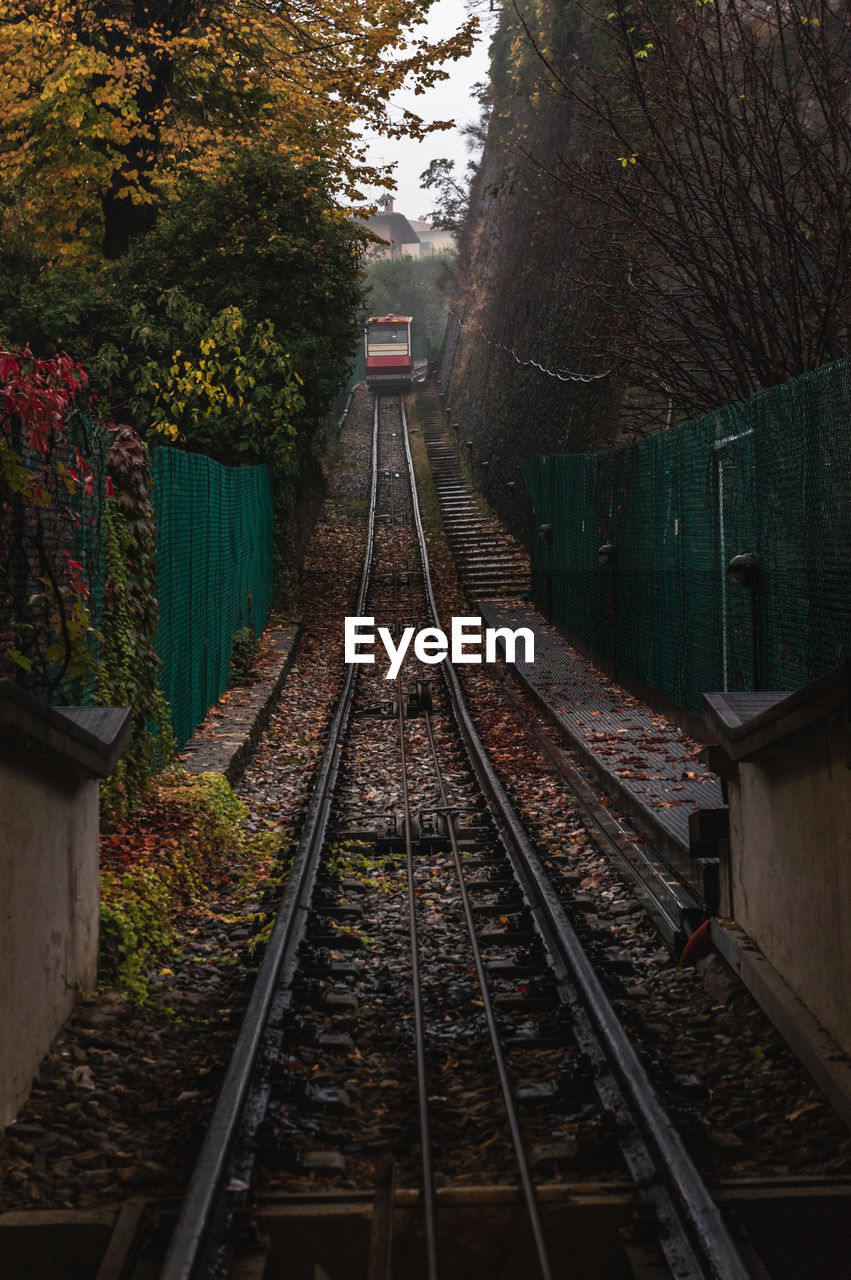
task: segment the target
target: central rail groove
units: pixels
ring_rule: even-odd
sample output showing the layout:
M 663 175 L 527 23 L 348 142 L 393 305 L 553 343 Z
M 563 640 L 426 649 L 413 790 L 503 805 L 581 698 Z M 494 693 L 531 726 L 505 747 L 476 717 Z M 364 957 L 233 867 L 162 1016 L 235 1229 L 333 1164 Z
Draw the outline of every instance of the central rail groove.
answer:
M 541 988 L 552 992 L 554 1017 L 564 1024 L 588 1061 L 601 1108 L 615 1116 L 622 1157 L 645 1203 L 652 1203 L 658 1222 L 657 1244 L 675 1280 L 745 1280 L 750 1275 L 724 1222 L 660 1102 L 604 991 L 475 732 L 453 664 L 442 662 L 443 681 L 430 692 L 424 664 L 407 657 L 388 700 L 378 667 L 348 666 L 291 875 L 230 1067 L 161 1271 L 161 1280 L 192 1280 L 229 1274 L 229 1227 L 249 1203 L 257 1142 L 272 1092 L 269 1063 L 282 1060 L 300 958 L 315 951 L 310 932 L 316 919 L 315 890 L 330 841 L 356 823 L 339 794 L 356 757 L 375 749 L 375 712 L 397 731 L 398 791 L 403 805 L 395 835 L 404 855 L 411 997 L 425 1262 L 424 1273 L 432 1280 L 441 1274 L 441 1244 L 434 1177 L 447 1159 L 447 1139 L 434 1112 L 434 1043 L 440 1039 L 435 980 L 421 967 L 421 948 L 430 946 L 420 901 L 426 876 L 454 875 L 465 933 L 449 945 L 469 950 L 480 993 L 474 1004 L 493 1051 L 494 1096 L 502 1099 L 493 1126 L 505 1125 L 534 1248 L 525 1275 L 571 1275 L 570 1259 L 552 1257 L 527 1153 L 529 1121 L 518 1102 L 522 1082 L 511 1068 L 493 994 L 494 977 L 515 961 L 493 961 L 494 937 L 481 927 L 482 912 L 505 910 L 504 919 L 524 920 L 545 957 Z M 371 482 L 366 553 L 355 613 L 378 618 L 398 638 L 404 625 L 440 627 L 418 503 L 403 400 L 375 399 Z M 391 1243 L 376 1230 L 369 1276 L 381 1274 Z M 386 1232 L 392 1231 L 392 1212 L 386 1212 Z M 506 858 L 511 876 L 500 880 Z

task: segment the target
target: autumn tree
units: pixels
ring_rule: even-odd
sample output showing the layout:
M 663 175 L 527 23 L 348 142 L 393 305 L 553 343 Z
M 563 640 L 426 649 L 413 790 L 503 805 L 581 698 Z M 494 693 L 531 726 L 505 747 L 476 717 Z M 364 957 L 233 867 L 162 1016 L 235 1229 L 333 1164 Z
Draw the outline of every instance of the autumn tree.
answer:
M 367 164 L 361 122 L 389 136 L 422 136 L 431 126 L 410 110 L 394 115 L 388 101 L 405 81 L 419 92 L 446 75 L 440 63 L 468 51 L 475 26 L 474 18 L 453 38 L 432 44 L 420 33 L 431 4 L 418 0 L 296 0 L 283 6 L 275 0 L 89 0 L 65 5 L 53 0 L 0 0 L 0 52 L 5 74 L 0 88 L 2 187 L 7 219 L 24 221 L 41 244 L 77 257 L 100 247 L 109 258 L 121 255 L 151 224 L 153 216 L 186 171 L 212 172 L 234 148 L 261 146 L 299 163 L 320 160 L 332 182 L 348 199 L 360 199 L 359 183 L 386 177 Z
M 66 355 L 38 361 L 28 349 L 12 352 L 0 349 L 0 675 L 13 677 L 44 699 L 81 692 L 94 670 L 90 604 L 99 564 L 98 519 L 105 497 L 105 461 L 110 433 L 93 421 L 85 371 Z
M 111 271 L 113 341 L 133 350 L 133 339 L 126 326 L 127 308 L 139 305 L 152 318 L 157 316 L 162 291 L 175 284 L 210 316 L 236 306 L 251 327 L 268 322 L 302 380 L 303 407 L 292 422 L 307 440 L 346 378 L 357 315 L 362 302 L 363 281 L 358 268 L 367 237 L 361 225 L 335 207 L 323 166 L 317 162 L 296 165 L 281 155 L 254 148 L 229 159 L 215 175 L 188 175 L 178 187 L 180 198 L 167 206 L 152 232 L 135 243 Z
M 303 408 L 292 422 L 309 443 L 315 426 L 346 377 L 363 286 L 358 263 L 367 236 L 359 223 L 336 209 L 319 163 L 296 165 L 277 154 L 253 149 L 228 159 L 214 175 L 185 175 L 151 232 L 137 239 L 122 259 L 101 265 L 40 259 L 8 235 L 0 243 L 0 332 L 11 345 L 72 350 L 87 367 L 98 395 L 110 403 L 116 416 L 131 420 L 144 437 L 152 421 L 134 386 L 140 366 L 151 361 L 171 363 L 172 352 L 191 341 L 197 345 L 212 317 L 229 308 L 238 308 L 248 329 L 268 322 L 303 381 Z M 184 302 L 164 309 L 165 292 L 177 290 Z M 181 339 L 181 325 L 186 323 L 185 343 Z
M 547 71 L 549 82 L 574 108 L 577 119 L 555 162 L 544 166 L 562 190 L 565 209 L 581 252 L 573 273 L 574 285 L 591 301 L 587 353 L 608 362 L 618 382 L 664 398 L 662 417 L 694 415 L 787 379 L 847 352 L 851 301 L 851 53 L 848 11 L 833 0 L 770 0 L 758 6 L 746 0 L 696 4 L 691 0 L 606 0 L 606 13 L 585 11 L 587 46 L 552 53 L 521 16 L 521 25 Z

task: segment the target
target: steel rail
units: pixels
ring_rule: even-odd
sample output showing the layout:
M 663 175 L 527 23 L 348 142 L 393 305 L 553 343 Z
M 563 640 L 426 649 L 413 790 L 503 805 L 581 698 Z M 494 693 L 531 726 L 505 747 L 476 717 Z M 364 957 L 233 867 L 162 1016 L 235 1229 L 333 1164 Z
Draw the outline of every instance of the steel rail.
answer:
M 464 877 L 455 815 L 451 812 L 430 712 L 426 711 L 424 718 L 433 770 L 442 807 L 447 813 L 447 825 L 461 904 L 499 1083 L 542 1280 L 554 1280 L 535 1190 L 526 1155 L 516 1103 L 502 1047 L 484 963 L 476 931 L 468 889 Z M 425 1155 L 428 1130 L 427 1088 L 417 925 L 413 850 L 411 836 L 411 814 L 406 761 L 402 688 L 402 671 L 396 678 L 398 703 L 411 942 L 414 971 L 413 976 L 418 1079 L 420 1095 L 420 1125 L 424 1138 L 423 1172 L 426 1195 L 430 1192 L 432 1209 L 425 1200 L 429 1280 L 436 1279 L 436 1222 L 430 1142 L 428 1138 L 428 1161 Z M 414 563 L 411 546 L 407 542 L 404 549 L 411 614 L 417 613 L 421 607 L 414 597 L 413 580 Z M 400 396 L 399 404 L 405 433 L 404 404 Z M 398 589 L 394 580 L 394 599 L 398 615 Z M 394 572 L 397 566 L 396 544 L 394 539 Z M 409 459 L 408 473 L 409 485 L 413 475 Z M 411 507 L 415 502 L 414 491 L 410 488 Z M 422 672 L 422 665 L 417 659 L 417 669 Z M 391 502 L 391 511 L 395 512 L 395 502 Z
M 395 679 L 398 721 L 406 864 L 407 897 L 411 959 L 411 976 L 422 1174 L 423 1211 L 426 1242 L 426 1259 L 428 1280 L 438 1280 L 439 1273 L 436 1199 L 428 1101 L 428 1091 L 422 987 L 417 919 L 410 794 L 408 785 L 405 737 L 405 711 L 401 669 Z M 390 491 L 390 499 L 394 616 L 397 632 L 401 621 L 398 580 L 397 540 L 394 475 L 392 465 L 388 471 Z M 413 604 L 413 593 L 409 574 L 409 594 Z
M 622 824 L 599 800 L 577 766 L 570 759 L 567 751 L 531 718 L 523 705 L 520 694 L 508 674 L 500 674 L 499 680 L 503 695 L 543 754 L 548 758 L 594 828 L 593 838 L 614 857 L 620 870 L 630 878 L 635 895 L 649 915 L 657 931 L 673 951 L 678 952 L 682 948 L 683 922 L 688 913 L 705 916 L 701 903 L 688 885 L 678 879 L 660 856 L 636 843 L 635 834 Z
M 518 1169 L 519 1178 L 527 1210 L 542 1280 L 552 1280 L 553 1274 L 535 1190 L 526 1155 L 516 1103 L 501 1043 L 484 963 L 475 927 L 468 889 L 464 877 L 455 815 L 451 811 L 435 736 L 431 713 L 426 710 L 424 718 L 434 775 L 438 788 L 442 808 L 447 812 L 447 824 L 459 893 L 493 1055 Z M 410 836 L 410 805 L 405 761 L 404 716 L 402 701 L 402 672 L 396 680 L 399 697 L 399 726 L 403 767 L 403 791 L 412 951 L 415 967 L 414 986 L 418 1076 L 420 1081 L 421 1099 L 425 1098 L 425 1114 L 421 1105 L 421 1130 L 425 1132 L 428 1124 L 425 1068 L 419 973 L 413 852 Z M 411 546 L 406 544 L 405 555 L 411 613 L 416 613 L 419 607 L 414 597 L 413 582 L 414 563 Z M 424 1173 L 427 1188 L 431 1179 L 429 1151 L 429 1174 Z M 403 400 L 399 401 L 405 429 Z M 427 1211 L 426 1216 L 428 1245 L 429 1216 Z M 417 667 L 422 672 L 422 665 L 417 659 Z M 412 476 L 409 459 L 409 483 Z M 412 488 L 411 503 L 415 501 Z M 398 609 L 398 590 L 395 594 Z M 394 543 L 394 569 L 396 564 Z
M 420 974 L 410 796 L 408 787 L 403 694 L 403 676 L 401 670 L 396 679 L 405 837 L 416 1051 L 424 1194 L 424 1208 L 429 1280 L 438 1280 L 437 1233 L 429 1120 L 422 991 Z M 495 1013 L 462 866 L 455 816 L 449 811 L 447 822 L 460 898 L 498 1078 L 542 1279 L 552 1280 L 553 1275 L 535 1191 L 524 1146 L 516 1104 L 500 1040 Z M 431 717 L 428 710 L 424 717 L 434 776 L 444 811 L 450 808 Z M 411 546 L 405 540 L 404 557 L 408 580 L 408 595 L 412 616 L 423 607 L 415 598 L 413 583 L 414 562 Z M 393 542 L 393 594 L 397 625 L 400 605 L 397 575 L 399 563 L 395 536 Z M 390 471 L 391 495 L 390 512 L 396 522 L 395 473 Z M 407 516 L 402 513 L 405 532 L 410 528 Z M 399 404 L 404 427 L 404 404 L 400 397 Z M 410 500 L 413 508 L 414 491 L 410 488 Z M 409 462 L 408 476 L 409 486 L 412 474 Z
M 330 726 L 322 761 L 286 889 L 229 1066 L 169 1244 L 159 1280 L 193 1280 L 210 1247 L 209 1240 L 215 1210 L 223 1205 L 225 1191 L 223 1185 L 270 1009 L 281 979 L 289 980 L 295 967 L 297 949 L 304 935 L 321 852 L 330 815 L 333 792 L 342 754 L 339 748 L 351 714 L 356 666 L 349 665 Z M 371 490 L 367 522 L 367 538 L 356 609 L 362 615 L 371 573 L 377 479 L 378 407 L 376 403 L 373 425 Z
M 571 758 L 573 748 L 559 743 L 529 715 L 523 704 L 516 679 L 504 671 L 498 676 L 504 696 L 542 752 L 551 762 L 594 828 L 593 836 L 615 860 L 619 869 L 631 881 L 634 893 L 668 947 L 677 955 L 697 923 L 707 917 L 706 904 L 693 885 L 688 882 L 670 861 L 650 844 L 638 841 L 636 832 L 616 817 L 613 811 L 602 804 L 582 772 L 582 765 Z M 498 647 L 504 654 L 504 643 L 498 639 Z M 431 438 L 442 441 L 442 434 Z M 533 701 L 542 701 L 533 694 Z
M 628 876 L 634 887 L 633 891 L 666 944 L 677 954 L 691 930 L 684 928 L 684 922 L 707 918 L 705 904 L 695 890 L 653 847 L 637 843 L 635 832 L 618 820 L 614 813 L 602 804 L 583 775 L 581 766 L 570 759 L 571 748 L 558 743 L 527 714 L 515 681 L 505 672 L 498 676 L 503 694 L 528 732 L 551 762 L 595 829 L 594 837 L 616 861 L 620 870 Z M 439 434 L 432 438 L 444 442 L 444 436 Z M 503 642 L 498 640 L 498 647 L 504 652 Z
M 706 1280 L 749 1280 L 749 1273 L 719 1211 L 672 1122 L 656 1096 L 655 1090 L 602 986 L 553 888 L 542 871 L 533 847 L 487 755 L 468 712 L 457 672 L 448 657 L 442 665 L 458 727 L 483 791 L 490 801 L 492 812 L 504 836 L 514 870 L 532 908 L 534 918 L 551 954 L 559 959 L 576 990 L 633 1118 L 656 1164 L 682 1228 Z M 414 517 L 423 563 L 424 585 L 435 626 L 441 625 L 432 586 L 426 542 L 421 520 L 406 420 L 403 407 L 403 433 L 411 480 Z

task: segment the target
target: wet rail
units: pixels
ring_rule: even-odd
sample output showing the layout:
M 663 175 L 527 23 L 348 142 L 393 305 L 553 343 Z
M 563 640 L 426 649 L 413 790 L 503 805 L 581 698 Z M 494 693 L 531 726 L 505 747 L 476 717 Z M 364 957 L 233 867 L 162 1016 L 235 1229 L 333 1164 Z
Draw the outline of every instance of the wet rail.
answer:
M 449 1064 L 462 1071 L 468 1056 L 494 1134 L 493 1181 L 517 1186 L 525 1208 L 530 1249 L 524 1275 L 571 1275 L 571 1261 L 552 1252 L 528 1148 L 549 1127 L 548 1109 L 569 1115 L 593 1093 L 603 1128 L 617 1139 L 619 1167 L 633 1179 L 638 1203 L 652 1206 L 654 1245 L 676 1280 L 743 1280 L 751 1274 L 643 1069 L 476 735 L 454 667 L 408 653 L 392 682 L 377 651 L 375 662 L 349 665 L 286 891 L 231 1064 L 162 1268 L 161 1280 L 190 1280 L 230 1274 L 234 1230 L 273 1183 L 277 1149 L 297 1130 L 296 1147 L 345 1131 L 343 1089 L 301 1087 L 299 1044 L 322 1044 L 330 1057 L 347 1039 L 325 1033 L 314 1007 L 366 1000 L 390 978 L 408 989 L 409 1009 L 397 1009 L 384 1034 L 397 1057 L 409 1054 L 412 1081 L 399 1110 L 416 1114 L 416 1136 L 358 1145 L 354 1179 L 376 1185 L 372 1236 L 365 1274 L 388 1276 L 394 1169 L 418 1182 L 424 1258 L 415 1272 L 437 1280 L 446 1262 L 437 1207 L 436 1178 L 451 1182 L 461 1167 L 443 1090 Z M 373 619 L 396 645 L 406 629 L 440 628 L 418 504 L 402 399 L 375 398 L 367 549 L 355 614 Z M 350 898 L 355 886 L 324 868 L 346 841 L 379 853 L 387 902 L 398 883 L 407 918 L 385 931 L 405 940 L 357 966 L 340 962 L 341 923 L 365 909 Z M 475 992 L 463 991 L 463 1019 L 445 990 L 468 973 L 475 975 Z M 489 1083 L 480 1083 L 483 1043 L 490 1044 Z M 547 1078 L 545 1063 L 558 1062 L 558 1080 Z M 312 1107 L 321 1111 L 320 1120 L 300 1118 Z M 441 918 L 428 904 L 439 896 Z

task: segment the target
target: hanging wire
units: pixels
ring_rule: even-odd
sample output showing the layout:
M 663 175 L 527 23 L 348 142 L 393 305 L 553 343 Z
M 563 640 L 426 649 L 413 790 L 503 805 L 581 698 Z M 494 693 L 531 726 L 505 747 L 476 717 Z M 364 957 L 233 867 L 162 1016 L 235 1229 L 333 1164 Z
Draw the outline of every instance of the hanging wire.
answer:
M 512 356 L 518 365 L 522 367 L 531 367 L 548 376 L 562 382 L 575 382 L 588 383 L 606 378 L 611 372 L 611 368 L 601 373 L 592 374 L 580 373 L 566 369 L 554 370 L 548 369 L 537 361 L 520 357 L 513 348 L 503 343 L 497 342 L 488 337 L 483 329 L 477 327 L 476 331 L 490 348 L 501 350 Z M 449 307 L 448 312 L 455 317 L 461 330 L 467 327 L 458 313 Z

